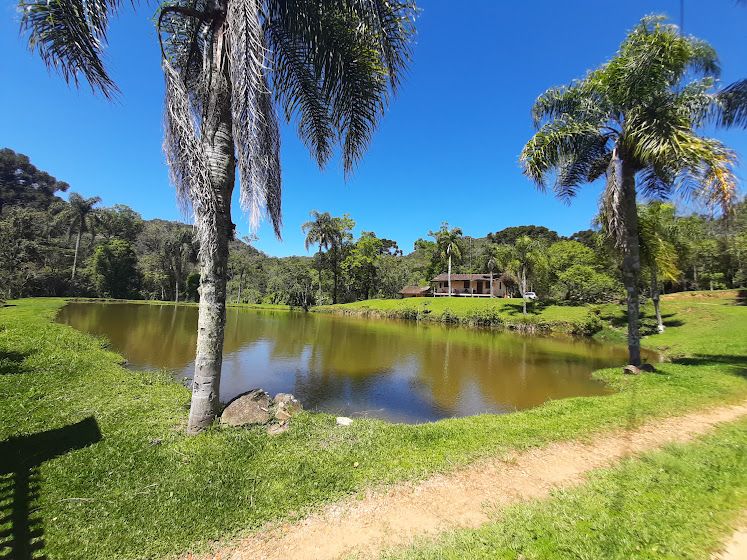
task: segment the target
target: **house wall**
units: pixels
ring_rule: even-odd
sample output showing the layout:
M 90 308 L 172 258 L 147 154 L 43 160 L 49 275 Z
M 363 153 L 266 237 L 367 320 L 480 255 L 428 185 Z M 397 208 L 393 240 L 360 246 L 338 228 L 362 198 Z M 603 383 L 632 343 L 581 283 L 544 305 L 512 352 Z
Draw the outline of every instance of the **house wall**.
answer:
M 477 292 L 478 281 L 476 280 L 467 281 L 461 280 L 452 280 L 452 289 L 462 294 L 467 286 L 470 289 L 471 293 L 477 293 L 488 294 L 490 289 L 490 284 L 489 280 L 480 281 L 482 286 L 480 292 Z M 497 279 L 494 279 L 493 284 L 493 295 L 497 297 L 503 297 L 506 293 L 505 287 L 501 281 Z M 434 283 L 437 290 L 444 293 L 448 292 L 448 281 L 442 281 Z

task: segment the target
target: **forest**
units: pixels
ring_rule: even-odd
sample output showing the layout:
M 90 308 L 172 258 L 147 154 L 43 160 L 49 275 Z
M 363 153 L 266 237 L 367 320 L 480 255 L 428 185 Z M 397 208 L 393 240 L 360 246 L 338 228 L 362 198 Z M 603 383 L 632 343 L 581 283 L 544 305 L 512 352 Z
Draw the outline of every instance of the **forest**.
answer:
M 540 225 L 506 227 L 478 238 L 463 235 L 461 228 L 444 224 L 420 237 L 409 252 L 394 241 L 366 231 L 354 238 L 355 218 L 314 211 L 303 228 L 310 256 L 271 257 L 254 248 L 249 238 L 231 240 L 229 256 L 228 302 L 280 304 L 303 307 L 376 298 L 394 298 L 405 285 L 427 285 L 429 279 L 447 270 L 448 257 L 452 257 L 452 273 L 493 273 L 516 295 L 530 289 L 545 301 L 576 303 L 618 301 L 624 297 L 617 254 L 600 224 L 567 237 Z M 34 166 L 27 156 L 6 148 L 0 150 L 0 297 L 65 296 L 192 301 L 199 300 L 198 245 L 191 225 L 165 220 L 146 220 L 126 205 L 103 206 L 99 197 L 85 198 L 71 190 L 71 185 Z M 642 293 L 655 297 L 661 292 L 744 287 L 747 283 L 747 203 L 743 198 L 728 215 L 680 212 L 672 203 L 654 202 L 639 205 L 639 232 L 641 241 Z

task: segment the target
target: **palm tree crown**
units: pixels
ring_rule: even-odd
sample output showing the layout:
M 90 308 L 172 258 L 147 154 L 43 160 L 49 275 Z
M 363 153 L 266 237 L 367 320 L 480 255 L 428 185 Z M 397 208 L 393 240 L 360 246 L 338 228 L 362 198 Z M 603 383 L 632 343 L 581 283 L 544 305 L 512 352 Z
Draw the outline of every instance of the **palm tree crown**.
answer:
M 70 236 L 75 232 L 76 238 L 72 268 L 71 273 L 71 279 L 75 278 L 78 266 L 81 239 L 82 234 L 93 230 L 96 220 L 96 210 L 93 208 L 101 201 L 100 197 L 91 197 L 86 199 L 77 193 L 71 193 L 67 204 L 57 217 L 58 220 L 67 224 L 68 228 L 68 236 Z
M 461 260 L 462 256 L 462 246 L 461 242 L 463 234 L 461 228 L 456 227 L 449 229 L 448 224 L 444 223 L 438 231 L 428 233 L 435 239 L 438 252 L 443 260 L 449 259 L 450 257 L 457 261 Z
M 303 224 L 301 229 L 306 233 L 305 242 L 305 247 L 307 250 L 313 245 L 318 245 L 320 251 L 323 249 L 328 250 L 337 243 L 337 234 L 334 219 L 329 212 L 321 213 L 315 210 L 310 213 L 313 219 Z
M 643 19 L 624 41 L 615 57 L 603 66 L 567 87 L 552 88 L 539 97 L 533 108 L 533 118 L 539 129 L 521 153 L 525 173 L 544 189 L 550 175 L 554 174 L 554 191 L 559 197 L 568 199 L 574 196 L 579 186 L 607 174 L 607 184 L 603 200 L 609 231 L 619 246 L 626 242 L 619 201 L 622 179 L 618 170 L 611 167 L 618 158 L 624 160 L 629 172 L 638 175 L 637 181 L 644 196 L 667 197 L 675 191 L 687 196 L 702 195 L 709 201 L 728 206 L 737 192 L 731 169 L 735 155 L 719 141 L 699 135 L 695 130 L 713 117 L 724 124 L 738 117 L 738 104 L 732 95 L 730 107 L 712 88 L 720 70 L 716 53 L 706 42 L 680 35 L 676 26 L 664 24 L 661 17 L 650 16 Z
M 332 157 L 335 142 L 340 142 L 345 173 L 351 173 L 363 153 L 410 59 L 416 6 L 408 0 L 170 0 L 160 6 L 157 22 L 166 79 L 165 149 L 173 180 L 182 202 L 207 211 L 215 203 L 211 196 L 209 156 L 199 144 L 201 135 L 224 104 L 228 102 L 241 186 L 241 205 L 249 211 L 253 226 L 265 208 L 279 237 L 281 224 L 278 109 L 288 122 L 295 120 L 299 134 L 321 167 Z M 76 84 L 83 75 L 93 89 L 111 98 L 118 91 L 102 60 L 109 20 L 122 7 L 120 1 L 78 2 L 67 0 L 21 0 L 22 30 L 28 32 L 30 49 L 38 51 L 43 61 L 60 72 L 67 81 Z

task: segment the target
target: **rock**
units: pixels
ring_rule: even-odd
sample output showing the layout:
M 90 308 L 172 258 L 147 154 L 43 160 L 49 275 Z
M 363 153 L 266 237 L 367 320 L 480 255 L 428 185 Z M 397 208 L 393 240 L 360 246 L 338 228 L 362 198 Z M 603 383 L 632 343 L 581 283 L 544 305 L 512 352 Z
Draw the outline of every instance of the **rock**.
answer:
M 633 375 L 638 375 L 642 372 L 641 371 L 637 366 L 630 364 L 625 366 L 624 365 L 623 372 L 624 374 Z
M 279 423 L 274 423 L 267 426 L 267 434 L 270 436 L 274 436 L 279 435 L 285 432 L 289 429 L 289 422 L 281 422 Z
M 353 421 L 351 418 L 345 417 L 337 417 L 336 420 L 336 424 L 340 426 L 348 426 L 352 425 Z
M 274 401 L 275 405 L 279 408 L 282 408 L 286 410 L 292 415 L 294 415 L 304 409 L 301 403 L 294 395 L 286 393 L 279 393 L 275 396 Z
M 223 412 L 220 419 L 221 424 L 225 424 L 231 426 L 244 426 L 258 424 L 265 424 L 269 422 L 271 418 L 270 407 L 270 398 L 268 394 L 259 388 L 239 396 L 230 402 Z
M 642 371 L 649 372 L 649 373 L 654 372 L 656 371 L 653 365 L 648 363 L 644 363 L 638 368 Z
M 292 394 L 280 393 L 274 397 L 274 410 L 273 414 L 275 419 L 280 422 L 284 422 L 286 421 L 303 410 L 302 404 Z

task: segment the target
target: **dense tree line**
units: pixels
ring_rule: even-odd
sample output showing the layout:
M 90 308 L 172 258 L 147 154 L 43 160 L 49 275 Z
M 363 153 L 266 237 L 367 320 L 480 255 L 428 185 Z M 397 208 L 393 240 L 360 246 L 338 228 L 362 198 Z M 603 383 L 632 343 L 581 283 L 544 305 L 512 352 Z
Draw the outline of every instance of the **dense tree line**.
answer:
M 452 273 L 492 273 L 516 296 L 531 289 L 543 300 L 573 303 L 615 301 L 624 298 L 619 259 L 603 227 L 580 231 L 566 238 L 543 226 L 531 225 L 505 228 L 480 239 L 462 235 L 462 229 L 445 224 L 415 242 L 413 250 L 405 255 L 396 242 L 366 231 L 354 238 L 355 221 L 347 215 L 337 217 L 314 211 L 303 229 L 311 256 L 277 258 L 267 256 L 251 246 L 252 239 L 233 239 L 229 248 L 227 293 L 229 303 L 278 303 L 307 308 L 313 304 L 396 297 L 404 285 L 427 285 L 431 278 L 452 268 Z M 67 202 L 55 194 L 70 189 L 67 184 L 34 167 L 27 157 L 6 149 L 0 151 L 0 293 L 5 298 L 31 296 L 89 296 L 187 301 L 198 300 L 197 247 L 192 226 L 161 220 L 145 220 L 128 206 L 102 207 L 97 197 L 87 199 L 72 191 Z M 660 292 L 738 287 L 747 285 L 747 202 L 741 201 L 727 216 L 678 215 L 673 205 L 656 202 L 638 206 L 642 262 L 640 290 L 657 302 Z

